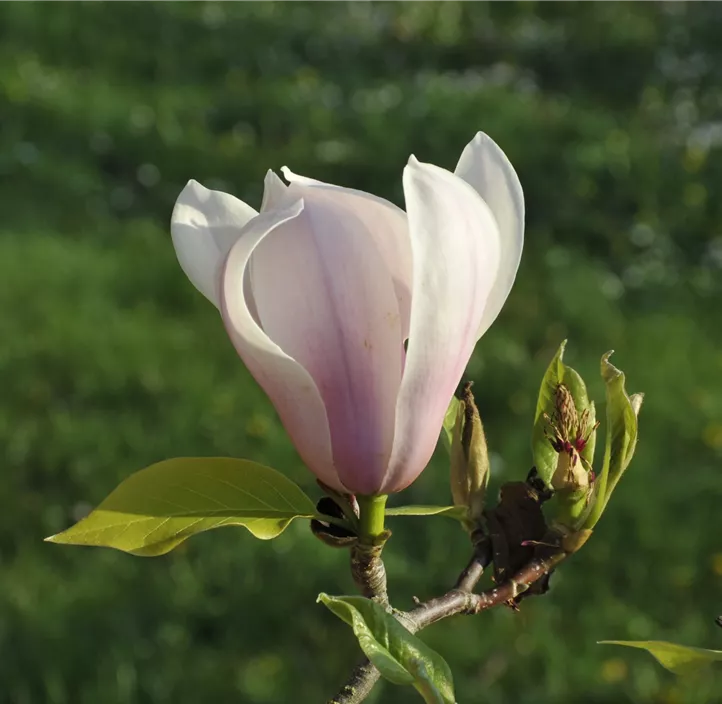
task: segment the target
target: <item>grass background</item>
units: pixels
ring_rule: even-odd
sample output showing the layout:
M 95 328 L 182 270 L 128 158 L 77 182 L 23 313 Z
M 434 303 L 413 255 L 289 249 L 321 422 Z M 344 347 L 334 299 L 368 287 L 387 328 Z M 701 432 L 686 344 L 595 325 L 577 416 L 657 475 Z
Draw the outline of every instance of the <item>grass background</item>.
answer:
M 173 201 L 189 177 L 259 205 L 265 170 L 287 164 L 299 173 L 378 193 L 402 204 L 400 172 L 409 154 L 451 168 L 465 144 L 479 128 L 493 136 L 517 167 L 527 198 L 527 245 L 518 281 L 499 320 L 480 343 L 469 367 L 494 455 L 495 483 L 525 475 L 530 463 L 529 434 L 538 380 L 560 340 L 569 336 L 568 358 L 601 398 L 598 358 L 611 347 L 632 391 L 646 391 L 637 456 L 591 542 L 556 577 L 547 597 L 526 602 L 519 616 L 504 610 L 436 625 L 423 636 L 452 663 L 460 702 L 547 704 L 702 704 L 722 700 L 719 672 L 687 682 L 666 674 L 646 654 L 595 645 L 602 638 L 663 638 L 720 649 L 722 634 L 712 621 L 722 610 L 722 349 L 720 270 L 722 263 L 722 6 L 715 3 L 125 3 L 100 4 L 8 3 L 0 7 L 0 700 L 4 704 L 146 704 L 324 702 L 356 659 L 356 646 L 345 626 L 314 601 L 318 591 L 351 591 L 345 554 L 325 548 L 299 523 L 273 543 L 259 543 L 240 529 L 201 535 L 163 559 L 145 560 L 105 550 L 64 548 L 41 542 L 85 513 L 130 472 L 168 456 L 243 455 L 278 467 L 313 494 L 314 487 L 267 400 L 239 362 L 212 307 L 193 289 L 177 266 L 167 230 Z M 392 597 L 401 608 L 446 589 L 465 559 L 466 545 L 457 528 L 445 519 L 399 519 L 387 555 Z M 442 454 L 396 503 L 448 501 L 446 471 Z M 417 694 L 390 685 L 377 689 L 375 704 L 417 702 Z

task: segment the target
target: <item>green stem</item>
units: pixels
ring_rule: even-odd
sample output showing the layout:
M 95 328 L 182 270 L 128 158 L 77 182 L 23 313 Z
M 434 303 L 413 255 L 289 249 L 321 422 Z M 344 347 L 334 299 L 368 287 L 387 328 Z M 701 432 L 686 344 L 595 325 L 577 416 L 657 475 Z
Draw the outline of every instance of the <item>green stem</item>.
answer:
M 358 530 L 359 540 L 362 544 L 374 545 L 377 539 L 384 533 L 385 527 L 385 507 L 387 499 L 387 495 L 357 495 L 360 513 Z

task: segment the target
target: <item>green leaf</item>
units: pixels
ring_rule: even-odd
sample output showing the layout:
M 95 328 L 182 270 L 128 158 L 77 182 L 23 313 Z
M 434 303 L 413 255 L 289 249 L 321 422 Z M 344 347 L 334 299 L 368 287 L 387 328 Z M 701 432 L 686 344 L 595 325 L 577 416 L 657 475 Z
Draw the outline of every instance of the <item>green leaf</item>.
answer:
M 445 414 L 442 427 L 441 436 L 445 448 L 450 452 L 453 438 L 453 433 L 456 422 L 460 400 L 455 396 L 453 396 Z
M 323 593 L 317 599 L 323 603 L 337 616 L 351 626 L 364 653 L 386 679 L 396 684 L 413 685 L 428 704 L 454 704 L 453 679 L 449 666 L 443 658 L 410 632 L 389 613 L 374 601 L 361 597 L 333 597 Z
M 423 516 L 440 515 L 449 517 L 461 521 L 467 518 L 468 511 L 466 507 L 458 506 L 444 506 L 422 505 L 410 505 L 406 506 L 387 508 L 385 514 L 390 517 L 399 516 Z
M 630 399 L 625 390 L 625 375 L 608 361 L 612 351 L 603 355 L 601 362 L 601 372 L 606 388 L 606 441 L 603 465 L 594 487 L 593 507 L 589 516 L 585 523 L 585 528 L 593 528 L 601 516 L 612 492 L 631 460 L 636 447 L 638 432 L 637 413 L 641 405 L 642 395 L 637 393 Z
M 546 371 L 542 380 L 535 413 L 532 435 L 532 447 L 534 463 L 541 478 L 549 485 L 556 469 L 559 455 L 551 445 L 545 433 L 547 426 L 544 414 L 552 416 L 555 410 L 555 403 L 557 388 L 562 383 L 567 387 L 574 401 L 575 408 L 580 416 L 588 408 L 593 422 L 595 410 L 589 399 L 584 381 L 576 371 L 562 362 L 566 343 L 564 339 Z M 589 444 L 581 455 L 591 462 L 594 450 L 594 438 L 590 438 Z
M 167 553 L 193 534 L 224 526 L 239 525 L 246 527 L 258 539 L 276 538 L 296 517 L 314 517 L 316 512 L 313 504 L 297 485 L 277 471 L 248 460 L 225 458 L 176 458 L 157 463 L 132 475 L 124 481 L 89 515 L 67 530 L 45 540 L 56 543 L 112 547 L 135 555 L 154 556 Z
M 586 445 L 580 454 L 583 460 L 587 462 L 589 467 L 593 466 L 594 460 L 594 455 L 596 444 L 596 437 L 597 433 L 596 430 L 590 434 Z M 588 422 L 587 427 L 592 428 L 596 422 L 596 407 L 594 401 L 589 401 L 587 406 L 588 410 Z
M 554 408 L 556 389 L 562 381 L 564 376 L 562 359 L 566 343 L 564 339 L 543 376 L 535 412 L 532 436 L 532 447 L 534 463 L 540 476 L 548 484 L 555 472 L 558 460 L 558 454 L 551 445 L 545 433 L 546 425 L 544 412 L 551 416 Z
M 601 644 L 610 644 L 642 649 L 646 650 L 653 655 L 663 667 L 678 675 L 684 675 L 693 673 L 705 668 L 714 662 L 722 662 L 722 651 L 712 650 L 679 645 L 663 641 L 621 641 L 611 640 L 609 641 L 600 641 Z

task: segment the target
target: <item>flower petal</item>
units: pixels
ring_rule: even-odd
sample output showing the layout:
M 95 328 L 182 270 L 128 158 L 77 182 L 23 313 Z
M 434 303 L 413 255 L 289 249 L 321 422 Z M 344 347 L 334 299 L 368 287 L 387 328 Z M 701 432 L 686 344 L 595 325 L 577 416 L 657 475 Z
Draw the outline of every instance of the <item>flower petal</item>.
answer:
M 273 403 L 286 430 L 304 462 L 324 483 L 338 490 L 344 491 L 333 464 L 329 426 L 325 408 L 316 384 L 304 367 L 282 350 L 257 324 L 249 308 L 244 289 L 248 264 L 251 257 L 267 236 L 298 218 L 303 211 L 303 201 L 298 201 L 286 210 L 262 213 L 250 223 L 231 250 L 223 268 L 221 292 L 221 310 L 226 328 L 237 351 L 251 373 Z
M 409 331 L 413 267 L 407 219 L 404 211 L 389 201 L 363 191 L 337 186 L 295 174 L 284 166 L 281 171 L 289 182 L 303 186 L 327 189 L 344 198 L 344 202 L 364 224 L 368 232 L 374 239 L 387 269 L 393 280 L 401 317 L 403 339 L 407 339 Z
M 171 218 L 171 234 L 178 261 L 193 285 L 217 307 L 219 306 L 219 276 L 223 261 L 240 234 L 241 230 L 257 213 L 254 209 L 231 195 L 218 191 L 209 190 L 196 181 L 190 180 L 177 199 Z
M 342 483 L 355 493 L 376 494 L 387 467 L 393 441 L 396 398 L 400 382 L 403 351 L 398 305 L 391 277 L 369 229 L 371 205 L 353 194 L 340 190 L 292 185 L 290 190 L 304 197 L 304 211 L 298 217 L 280 226 L 254 251 L 251 285 L 263 328 L 272 341 L 307 370 L 315 382 L 326 407 L 335 466 Z
M 396 432 L 388 475 L 383 486 L 383 492 L 399 491 L 412 482 L 425 467 L 433 453 L 447 407 L 474 348 L 478 331 L 499 266 L 499 235 L 495 219 L 487 205 L 471 186 L 450 172 L 429 164 L 421 164 L 412 157 L 404 171 L 404 186 L 414 261 L 411 326 L 405 367 L 396 410 Z
M 288 188 L 279 176 L 271 170 L 268 170 L 264 180 L 264 191 L 261 209 L 261 212 L 278 209 L 282 207 L 287 196 Z
M 490 208 L 497 222 L 501 238 L 501 263 L 478 333 L 478 337 L 484 334 L 498 315 L 512 287 L 519 265 L 523 248 L 525 208 L 523 191 L 516 172 L 500 147 L 486 134 L 479 132 L 465 148 L 456 167 L 455 174 L 473 186 Z

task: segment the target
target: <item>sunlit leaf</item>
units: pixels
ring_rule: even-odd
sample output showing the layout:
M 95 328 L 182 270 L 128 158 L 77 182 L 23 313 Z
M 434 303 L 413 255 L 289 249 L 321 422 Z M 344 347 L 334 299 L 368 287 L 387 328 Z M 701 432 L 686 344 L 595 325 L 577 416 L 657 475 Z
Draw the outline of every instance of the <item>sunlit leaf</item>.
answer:
M 674 673 L 680 675 L 691 674 L 707 667 L 714 662 L 722 662 L 722 651 L 704 649 L 700 648 L 685 646 L 663 641 L 600 641 L 601 644 L 607 644 L 618 645 L 646 650 L 655 657 L 662 666 Z
M 51 542 L 80 545 L 105 546 L 142 556 L 154 556 L 167 553 L 193 534 L 224 526 L 245 526 L 256 538 L 269 539 L 278 536 L 295 517 L 313 517 L 316 512 L 312 502 L 299 487 L 278 471 L 247 460 L 227 458 L 176 458 L 157 463 L 132 475 L 124 481 L 89 515 L 67 530 L 46 539 Z
M 468 512 L 465 506 L 445 506 L 423 505 L 409 505 L 405 506 L 387 508 L 385 512 L 388 517 L 402 516 L 425 516 L 440 515 L 459 520 L 464 520 L 467 516 Z
M 609 362 L 612 351 L 602 356 L 601 365 L 601 372 L 606 388 L 606 443 L 602 469 L 596 481 L 594 503 L 589 517 L 585 523 L 585 528 L 593 528 L 601 516 L 612 492 L 631 460 L 636 447 L 638 432 L 637 414 L 641 405 L 643 396 L 639 394 L 629 397 L 625 389 L 625 374 Z
M 415 686 L 427 704 L 454 704 L 453 679 L 449 666 L 443 658 L 410 632 L 378 603 L 362 597 L 334 597 L 321 593 L 318 598 L 336 615 L 351 626 L 364 653 L 386 679 L 396 684 Z

